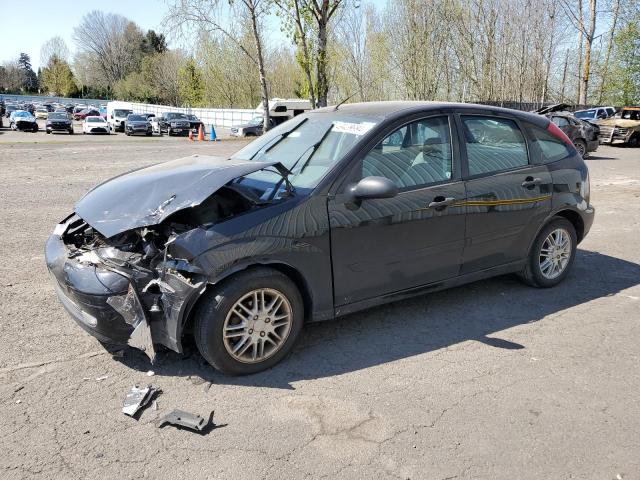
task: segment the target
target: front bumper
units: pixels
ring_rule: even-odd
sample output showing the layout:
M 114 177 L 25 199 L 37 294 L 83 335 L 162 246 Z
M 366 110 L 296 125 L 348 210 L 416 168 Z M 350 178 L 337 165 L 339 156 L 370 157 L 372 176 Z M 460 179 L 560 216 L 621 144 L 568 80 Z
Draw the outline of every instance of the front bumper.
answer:
M 37 124 L 35 122 L 23 121 L 16 121 L 15 124 L 16 124 L 16 128 L 20 130 L 33 130 L 37 128 Z
M 45 248 L 45 260 L 57 294 L 63 306 L 80 327 L 104 343 L 120 345 L 126 345 L 135 327 L 127 323 L 122 315 L 115 310 L 107 301 L 111 297 L 126 297 L 129 289 L 129 280 L 122 275 L 89 263 L 85 263 L 76 258 L 70 258 L 70 252 L 61 238 L 61 232 L 56 231 L 47 240 Z
M 104 127 L 97 127 L 93 128 L 88 129 L 88 133 L 94 134 L 95 133 L 107 134 L 110 133 L 108 128 Z

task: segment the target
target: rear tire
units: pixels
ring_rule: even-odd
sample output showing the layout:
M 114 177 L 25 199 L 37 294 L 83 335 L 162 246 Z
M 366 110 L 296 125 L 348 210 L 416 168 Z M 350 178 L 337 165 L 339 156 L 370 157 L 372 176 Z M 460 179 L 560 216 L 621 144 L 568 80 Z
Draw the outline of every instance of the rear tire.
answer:
M 545 225 L 536 238 L 530 250 L 525 268 L 519 275 L 524 282 L 531 286 L 542 288 L 551 288 L 564 280 L 571 268 L 575 257 L 577 238 L 575 229 L 569 221 L 561 217 L 555 217 Z M 554 246 L 554 233 L 558 237 L 564 235 L 569 251 Z M 552 267 L 555 261 L 557 268 Z
M 276 270 L 261 267 L 239 273 L 215 288 L 205 293 L 195 313 L 194 337 L 200 353 L 210 364 L 223 373 L 233 375 L 244 375 L 256 373 L 267 369 L 278 363 L 291 351 L 297 340 L 302 329 L 304 318 L 304 308 L 299 290 L 289 278 Z M 269 308 L 261 309 L 260 306 L 267 306 L 278 297 L 285 298 L 279 307 L 275 308 L 269 313 Z M 259 295 L 257 304 L 252 301 L 254 292 Z M 242 320 L 233 312 L 239 312 L 248 318 Z M 287 318 L 286 325 L 278 325 L 282 321 L 282 314 Z M 239 303 L 250 308 L 240 308 Z M 236 355 L 231 352 L 238 347 Z M 249 312 L 255 308 L 255 314 Z M 244 353 L 244 346 L 249 347 Z M 252 354 L 259 358 L 252 359 Z M 260 361 L 259 356 L 265 357 Z

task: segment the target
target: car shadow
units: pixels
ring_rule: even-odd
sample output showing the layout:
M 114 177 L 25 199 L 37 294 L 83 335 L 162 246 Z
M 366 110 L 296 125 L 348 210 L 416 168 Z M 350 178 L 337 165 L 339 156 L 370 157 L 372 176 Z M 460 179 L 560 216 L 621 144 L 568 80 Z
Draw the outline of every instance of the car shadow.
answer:
M 193 345 L 187 345 L 183 355 L 167 351 L 160 352 L 153 367 L 142 352 L 130 348 L 120 360 L 133 369 L 144 371 L 152 368 L 158 376 L 189 376 L 194 384 L 206 383 L 293 389 L 292 382 L 339 375 L 441 349 L 466 341 L 478 341 L 490 347 L 508 350 L 522 350 L 527 346 L 500 338 L 500 332 L 515 326 L 536 322 L 546 317 L 602 297 L 611 296 L 640 283 L 640 265 L 596 252 L 578 250 L 575 262 L 568 278 L 554 289 L 539 289 L 526 286 L 513 276 L 503 276 L 374 308 L 333 321 L 309 324 L 305 328 L 297 348 L 288 358 L 273 368 L 261 373 L 243 377 L 226 376 L 216 371 L 204 361 Z

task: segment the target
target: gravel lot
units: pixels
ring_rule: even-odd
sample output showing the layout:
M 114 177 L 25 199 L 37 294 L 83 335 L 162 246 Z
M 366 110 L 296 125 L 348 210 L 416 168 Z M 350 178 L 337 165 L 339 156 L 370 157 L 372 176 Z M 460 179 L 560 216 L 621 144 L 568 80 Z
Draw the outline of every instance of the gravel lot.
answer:
M 0 479 L 43 478 L 120 478 L 338 478 L 640 479 L 640 247 L 640 150 L 602 146 L 590 160 L 592 197 L 598 212 L 591 233 L 581 245 L 573 271 L 564 284 L 552 290 L 534 290 L 509 277 L 498 278 L 356 314 L 336 322 L 309 325 L 292 357 L 266 373 L 244 378 L 225 377 L 208 368 L 192 347 L 185 356 L 163 353 L 152 368 L 141 353 L 128 350 L 122 358 L 113 358 L 69 319 L 51 289 L 44 264 L 43 245 L 54 225 L 71 211 L 76 199 L 93 184 L 133 168 L 194 153 L 230 154 L 245 143 L 237 140 L 198 144 L 179 138 L 92 137 L 22 133 L 0 130 L 0 218 L 2 223 L 0 277 Z M 217 428 L 203 436 L 169 427 L 158 429 L 153 421 L 175 408 L 205 415 L 214 409 Z M 151 382 L 162 388 L 157 410 L 147 409 L 138 422 L 121 414 L 122 398 L 131 385 Z M 151 367 L 156 376 L 145 376 Z

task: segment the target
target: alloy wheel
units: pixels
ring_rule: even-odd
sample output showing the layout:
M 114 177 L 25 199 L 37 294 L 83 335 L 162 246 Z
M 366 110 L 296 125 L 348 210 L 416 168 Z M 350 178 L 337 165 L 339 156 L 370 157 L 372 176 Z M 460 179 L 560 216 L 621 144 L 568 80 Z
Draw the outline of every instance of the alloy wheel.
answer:
M 291 304 L 284 294 L 274 289 L 262 288 L 251 291 L 244 295 L 232 306 L 227 315 L 223 327 L 223 342 L 226 350 L 235 360 L 245 363 L 259 363 L 274 355 L 285 343 L 291 329 L 293 316 Z
M 539 264 L 542 275 L 549 280 L 555 279 L 563 273 L 567 266 L 571 257 L 572 247 L 571 236 L 564 228 L 557 228 L 549 233 L 542 244 L 539 257 Z

